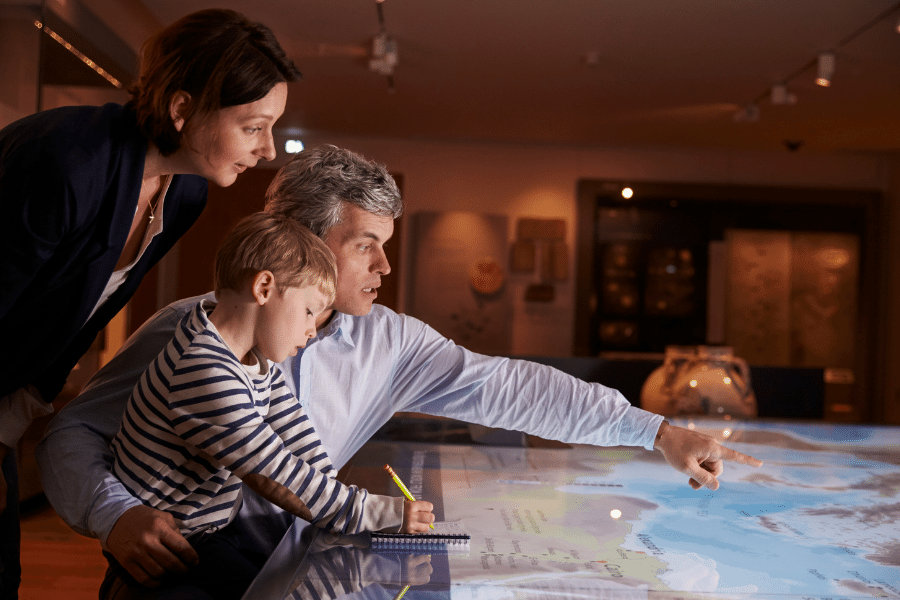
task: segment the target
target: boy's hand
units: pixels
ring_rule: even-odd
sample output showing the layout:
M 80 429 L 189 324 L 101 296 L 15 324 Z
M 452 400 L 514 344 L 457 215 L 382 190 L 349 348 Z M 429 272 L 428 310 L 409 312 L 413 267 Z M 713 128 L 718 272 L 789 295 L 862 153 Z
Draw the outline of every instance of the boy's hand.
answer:
M 429 529 L 429 525 L 434 522 L 435 518 L 433 514 L 433 504 L 427 501 L 418 500 L 414 501 L 404 500 L 403 523 L 399 533 L 426 533 Z
M 401 562 L 401 572 L 400 581 L 411 586 L 418 586 L 428 584 L 434 569 L 431 565 L 431 555 L 426 554 L 424 555 L 411 554 L 405 556 L 405 560 Z

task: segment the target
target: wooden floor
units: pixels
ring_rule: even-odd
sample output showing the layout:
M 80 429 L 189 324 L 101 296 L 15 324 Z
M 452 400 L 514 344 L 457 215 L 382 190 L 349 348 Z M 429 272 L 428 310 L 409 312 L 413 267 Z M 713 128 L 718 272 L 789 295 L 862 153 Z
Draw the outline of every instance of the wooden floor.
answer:
M 23 573 L 19 596 L 20 600 L 97 600 L 99 587 L 106 569 L 106 562 L 102 555 L 98 541 L 78 535 L 67 527 L 43 497 L 39 496 L 30 500 L 22 506 L 21 520 L 22 534 L 21 558 Z

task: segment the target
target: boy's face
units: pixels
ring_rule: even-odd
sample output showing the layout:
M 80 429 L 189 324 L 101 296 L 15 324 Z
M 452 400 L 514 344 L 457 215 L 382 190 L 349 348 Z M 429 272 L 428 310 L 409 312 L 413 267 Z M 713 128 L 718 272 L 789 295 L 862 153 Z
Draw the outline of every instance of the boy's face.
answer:
M 257 347 L 267 359 L 277 363 L 296 355 L 298 348 L 303 348 L 309 339 L 316 335 L 316 319 L 326 308 L 327 297 L 316 285 L 300 287 L 288 287 L 282 292 L 276 291 L 269 301 L 263 306 L 257 333 Z

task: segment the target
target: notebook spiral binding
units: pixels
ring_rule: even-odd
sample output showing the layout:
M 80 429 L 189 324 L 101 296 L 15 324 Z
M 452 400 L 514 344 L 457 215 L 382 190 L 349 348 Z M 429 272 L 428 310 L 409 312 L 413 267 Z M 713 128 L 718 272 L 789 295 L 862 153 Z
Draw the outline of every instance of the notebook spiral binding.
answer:
M 377 552 L 426 553 L 464 553 L 469 551 L 469 539 L 464 537 L 454 538 L 437 537 L 429 539 L 379 537 L 372 537 L 372 549 Z
M 372 536 L 372 547 L 429 547 L 433 546 L 437 547 L 450 545 L 457 546 L 461 546 L 468 545 L 470 540 L 469 536 L 446 536 L 436 535 L 432 536 L 424 535 L 409 536 L 401 534 L 379 534 Z
M 408 534 L 375 532 L 371 536 L 371 547 L 375 550 L 386 550 L 418 552 L 459 552 L 469 550 L 470 536 L 459 521 L 454 523 L 436 523 L 438 529 L 436 533 Z

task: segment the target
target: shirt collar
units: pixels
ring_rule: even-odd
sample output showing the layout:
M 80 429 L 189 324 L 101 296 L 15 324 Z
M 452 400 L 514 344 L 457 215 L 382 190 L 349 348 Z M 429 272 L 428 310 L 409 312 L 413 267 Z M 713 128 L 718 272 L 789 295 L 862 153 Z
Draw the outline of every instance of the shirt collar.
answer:
M 209 319 L 208 314 L 212 312 L 217 305 L 217 301 L 203 298 L 194 308 L 191 312 L 191 322 L 198 333 L 208 329 L 214 334 L 216 338 L 219 338 L 218 331 Z
M 327 325 L 322 329 L 318 331 L 316 337 L 311 341 L 317 342 L 329 337 L 335 336 L 340 340 L 352 347 L 356 347 L 352 337 L 352 333 L 354 322 L 352 318 L 335 310 L 333 316 Z

